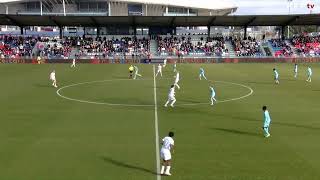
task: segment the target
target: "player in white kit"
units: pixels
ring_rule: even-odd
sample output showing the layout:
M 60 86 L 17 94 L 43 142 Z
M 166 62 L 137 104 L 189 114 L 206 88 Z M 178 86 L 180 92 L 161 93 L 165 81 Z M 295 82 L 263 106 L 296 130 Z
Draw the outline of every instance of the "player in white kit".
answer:
M 211 105 L 214 105 L 214 102 L 218 101 L 215 99 L 215 96 L 216 94 L 213 86 L 211 86 L 209 87 L 210 91 L 210 97 Z
M 56 87 L 55 88 L 59 87 L 57 85 L 55 74 L 55 70 L 53 70 L 50 74 L 50 79 L 52 82 L 52 86 Z
M 157 68 L 156 78 L 159 73 L 160 73 L 161 78 L 162 76 L 162 67 L 160 63 Z
M 180 89 L 180 85 L 179 87 L 178 83 L 180 79 L 180 74 L 178 71 L 175 77 L 175 79 L 174 86 L 175 86 L 179 89 Z
M 167 59 L 164 59 L 163 67 L 165 67 L 167 63 Z
M 76 66 L 76 59 L 74 58 L 72 62 L 71 67 L 72 68 Z
M 170 106 L 173 107 L 174 107 L 174 103 L 176 102 L 175 93 L 175 86 L 173 85 L 171 85 L 168 95 L 168 99 L 164 106 L 167 107 L 170 102 L 171 102 Z
M 294 66 L 294 78 L 297 78 L 298 74 L 298 65 L 296 63 Z
M 174 61 L 173 70 L 173 72 L 176 72 L 177 70 L 177 66 L 176 61 Z
M 134 78 L 132 79 L 136 79 L 137 76 L 142 77 L 142 76 L 143 75 L 139 74 L 139 70 L 137 66 L 134 66 Z
M 310 66 L 308 66 L 307 71 L 307 80 L 305 81 L 310 82 L 311 82 L 312 72 L 312 70 Z
M 171 168 L 171 158 L 172 160 L 171 152 L 173 153 L 174 142 L 173 138 L 174 134 L 173 132 L 169 132 L 168 136 L 162 139 L 162 146 L 160 151 L 160 155 L 162 159 L 163 160 L 161 169 L 160 174 L 163 175 L 171 176 L 170 170 Z

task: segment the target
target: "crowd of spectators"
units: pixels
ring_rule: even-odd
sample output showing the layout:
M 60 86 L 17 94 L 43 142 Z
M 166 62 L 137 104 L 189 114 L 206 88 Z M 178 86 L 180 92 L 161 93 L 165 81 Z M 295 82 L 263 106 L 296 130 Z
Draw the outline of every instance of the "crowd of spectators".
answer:
M 294 36 L 291 41 L 292 45 L 293 44 L 297 51 L 298 55 L 303 56 L 319 56 L 320 54 L 320 36 L 314 36 L 301 35 L 297 36 Z
M 201 37 L 197 39 L 193 39 L 190 37 L 173 37 L 175 36 L 167 37 L 163 37 L 159 36 L 157 39 L 158 47 L 158 54 L 163 55 L 172 55 L 174 56 L 179 55 L 177 56 L 200 54 L 212 56 L 222 56 L 228 53 L 228 49 L 225 46 L 225 41 L 223 37 L 207 37 L 205 38 Z
M 106 37 L 102 38 L 90 38 L 82 39 L 78 41 L 77 46 L 79 46 L 80 50 L 79 56 L 82 57 L 88 56 L 92 56 L 99 57 L 99 56 L 106 57 L 118 55 L 131 56 L 139 55 L 143 54 L 147 54 L 149 53 L 150 45 L 150 40 L 146 38 L 139 39 L 135 37 L 128 37 L 116 38 L 108 39 Z
M 5 36 L 0 36 L 0 58 L 12 58 L 31 57 L 32 55 L 32 50 L 38 40 L 38 39 L 34 37 L 11 36 L 7 36 L 3 35 Z
M 57 58 L 57 59 L 61 58 L 65 59 L 69 57 L 72 49 L 73 43 L 74 45 L 74 40 L 70 38 L 66 38 L 62 40 L 61 41 L 54 38 L 40 38 L 39 42 L 41 42 L 37 45 L 39 45 L 38 49 L 40 50 L 39 55 L 48 59 L 52 59 Z
M 284 40 L 278 39 L 271 39 L 270 42 L 275 51 L 275 56 L 278 57 L 291 57 L 294 53 L 293 54 L 293 50 Z
M 233 39 L 231 36 L 230 39 L 235 51 L 235 55 L 239 57 L 242 56 L 251 56 L 255 57 L 258 56 L 262 56 L 261 48 L 259 43 L 256 39 L 249 37 L 248 38 L 243 40 L 239 39 Z
M 72 50 L 75 50 L 73 55 L 79 58 L 104 58 L 116 56 L 136 56 L 145 57 L 150 55 L 150 39 L 146 37 L 139 38 L 122 36 L 111 37 L 67 37 L 63 39 L 27 36 L 20 36 L 0 35 L 0 58 L 34 58 L 38 56 L 49 59 L 58 58 L 70 58 Z M 263 55 L 260 42 L 253 38 L 249 37 L 245 40 L 229 37 L 230 38 L 218 37 L 205 37 L 201 35 L 188 36 L 158 36 L 154 38 L 158 49 L 152 50 L 157 51 L 158 55 L 181 56 L 214 56 L 223 57 L 229 55 L 229 50 L 226 45 L 226 41 L 231 42 L 235 55 L 239 57 L 257 57 Z M 298 56 L 320 56 L 320 35 L 316 36 L 311 36 L 305 35 L 298 35 L 287 41 L 279 39 L 273 39 L 269 40 L 276 57 L 289 57 L 293 56 L 295 50 Z

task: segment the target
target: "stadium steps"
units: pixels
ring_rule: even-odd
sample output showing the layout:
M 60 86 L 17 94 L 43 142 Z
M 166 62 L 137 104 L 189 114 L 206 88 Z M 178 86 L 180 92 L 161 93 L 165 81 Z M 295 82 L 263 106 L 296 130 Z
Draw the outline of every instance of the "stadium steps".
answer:
M 297 50 L 289 40 L 285 40 L 285 43 L 290 46 L 290 47 L 293 51 L 293 54 L 295 57 L 299 55 L 298 54 Z
M 40 52 L 39 48 L 38 47 L 40 46 L 40 42 L 37 42 L 33 48 L 32 51 L 32 58 L 34 55 L 34 58 L 38 56 Z
M 229 57 L 236 57 L 233 45 L 232 45 L 231 41 L 226 41 L 225 43 L 227 50 L 228 48 L 229 53 Z
M 261 42 L 260 48 L 264 56 L 272 56 L 272 49 L 269 48 L 268 43 L 269 42 Z
M 267 43 L 270 50 L 271 50 L 272 56 L 275 56 L 275 50 L 272 45 L 270 41 L 267 42 L 269 43 Z
M 77 56 L 75 55 L 79 53 L 79 49 L 77 48 L 72 48 L 69 58 L 72 59 L 73 59 Z
M 153 39 L 151 39 L 150 42 L 150 53 L 153 55 L 157 55 L 158 49 L 157 51 L 158 48 L 157 41 Z

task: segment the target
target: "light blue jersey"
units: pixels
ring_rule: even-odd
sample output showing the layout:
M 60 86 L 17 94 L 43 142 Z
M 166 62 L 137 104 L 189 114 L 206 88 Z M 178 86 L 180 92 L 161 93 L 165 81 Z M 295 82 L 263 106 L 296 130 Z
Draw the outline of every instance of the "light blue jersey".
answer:
M 205 73 L 205 72 L 203 68 L 200 68 L 200 72 L 198 73 L 203 74 Z
M 211 97 L 215 97 L 216 94 L 214 88 L 212 87 L 210 87 L 210 91 Z
M 264 112 L 264 127 L 269 127 L 271 120 L 269 113 L 266 109 Z
M 279 74 L 276 69 L 275 71 L 274 69 L 274 75 L 275 79 L 279 79 Z
M 309 66 L 307 70 L 308 76 L 312 76 L 312 70 Z

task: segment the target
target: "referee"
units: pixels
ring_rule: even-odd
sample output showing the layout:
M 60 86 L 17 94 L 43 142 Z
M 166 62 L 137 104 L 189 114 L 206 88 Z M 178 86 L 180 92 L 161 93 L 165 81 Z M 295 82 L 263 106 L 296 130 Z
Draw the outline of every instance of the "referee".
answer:
M 133 77 L 133 73 L 134 69 L 133 65 L 130 65 L 129 70 L 129 78 L 132 79 Z

